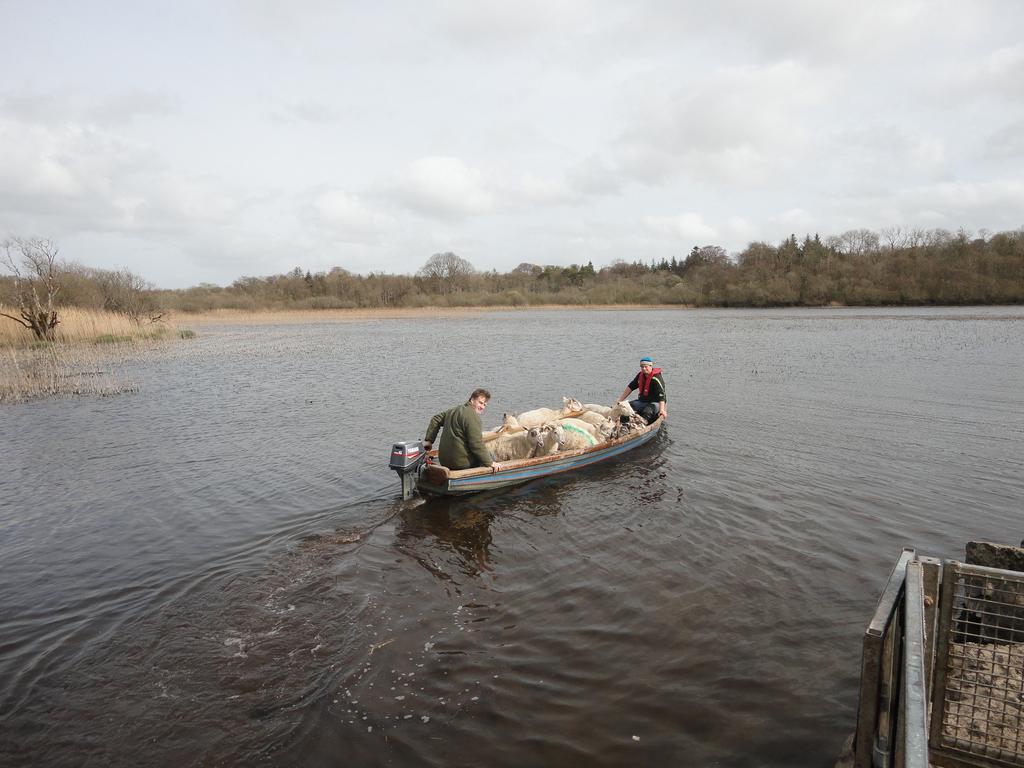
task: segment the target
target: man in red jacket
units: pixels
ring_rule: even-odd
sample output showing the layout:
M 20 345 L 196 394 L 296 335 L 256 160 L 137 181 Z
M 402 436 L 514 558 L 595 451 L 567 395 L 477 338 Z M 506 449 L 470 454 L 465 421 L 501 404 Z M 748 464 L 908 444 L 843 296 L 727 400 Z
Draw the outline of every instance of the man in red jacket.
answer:
M 655 368 L 651 357 L 645 356 L 640 359 L 640 370 L 636 377 L 629 383 L 618 400 L 625 400 L 633 390 L 638 390 L 638 398 L 629 402 L 637 413 L 644 417 L 648 424 L 652 423 L 660 416 L 667 418 L 667 403 L 666 390 L 661 368 Z

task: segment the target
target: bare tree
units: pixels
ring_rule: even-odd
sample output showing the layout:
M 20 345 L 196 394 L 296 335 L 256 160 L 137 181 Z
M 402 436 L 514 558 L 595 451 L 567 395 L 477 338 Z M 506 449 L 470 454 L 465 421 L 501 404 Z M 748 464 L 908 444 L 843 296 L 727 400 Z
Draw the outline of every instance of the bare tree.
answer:
M 708 245 L 700 247 L 695 245 L 683 263 L 681 272 L 684 274 L 695 268 L 703 266 L 716 266 L 720 267 L 729 266 L 731 262 L 725 249 L 719 246 L 713 245 Z
M 470 275 L 474 274 L 475 270 L 471 263 L 451 252 L 434 254 L 417 273 L 417 277 L 422 278 L 439 287 L 442 293 L 449 293 L 463 286 Z
M 882 238 L 887 242 L 889 251 L 893 251 L 907 247 L 910 241 L 910 234 L 899 226 L 882 228 L 881 233 Z
M 57 261 L 58 248 L 48 239 L 10 237 L 0 245 L 0 264 L 14 276 L 15 297 L 20 317 L 0 311 L 0 315 L 13 320 L 33 332 L 37 339 L 47 341 L 54 340 L 56 326 L 60 323 L 54 300 L 60 288 L 59 281 L 60 267 Z
M 155 302 L 152 297 L 153 286 L 141 277 L 124 268 L 120 270 L 93 270 L 93 279 L 97 282 L 103 297 L 103 308 L 108 311 L 122 313 L 129 316 L 135 323 L 141 323 L 144 315 L 151 323 L 162 321 L 164 312 Z
M 523 262 L 513 269 L 511 274 L 521 274 L 535 277 L 543 272 L 543 267 L 534 263 Z
M 827 245 L 846 255 L 862 256 L 875 253 L 879 250 L 880 240 L 877 234 L 865 228 L 846 230 L 841 235 L 828 238 Z

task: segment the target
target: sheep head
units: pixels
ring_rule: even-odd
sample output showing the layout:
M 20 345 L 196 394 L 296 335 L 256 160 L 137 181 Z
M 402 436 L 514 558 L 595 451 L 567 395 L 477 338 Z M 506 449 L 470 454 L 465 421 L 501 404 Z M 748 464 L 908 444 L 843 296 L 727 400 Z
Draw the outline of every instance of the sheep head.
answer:
M 502 432 L 511 433 L 523 431 L 524 429 L 513 414 L 505 413 L 503 416 L 502 424 L 499 428 Z
M 620 417 L 624 416 L 630 419 L 637 414 L 636 413 L 628 401 L 623 400 L 616 403 L 609 415 L 609 417 L 614 421 L 619 421 Z
M 556 452 L 564 440 L 564 430 L 556 423 L 550 422 L 539 426 L 531 427 L 528 431 L 528 438 L 533 446 L 531 456 L 544 455 Z

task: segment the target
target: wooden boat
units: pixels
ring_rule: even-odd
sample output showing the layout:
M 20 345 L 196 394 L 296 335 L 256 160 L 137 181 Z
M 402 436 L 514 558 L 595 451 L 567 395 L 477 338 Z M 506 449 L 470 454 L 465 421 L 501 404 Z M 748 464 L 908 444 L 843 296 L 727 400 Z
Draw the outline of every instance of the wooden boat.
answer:
M 613 458 L 648 442 L 656 436 L 664 424 L 664 419 L 659 417 L 655 422 L 621 437 L 586 448 L 556 453 L 551 455 L 501 463 L 502 470 L 495 472 L 485 466 L 462 470 L 452 470 L 429 460 L 436 459 L 436 450 L 429 453 L 427 461 L 419 470 L 415 486 L 422 494 L 432 496 L 456 496 L 482 491 L 502 488 L 552 475 L 575 470 Z

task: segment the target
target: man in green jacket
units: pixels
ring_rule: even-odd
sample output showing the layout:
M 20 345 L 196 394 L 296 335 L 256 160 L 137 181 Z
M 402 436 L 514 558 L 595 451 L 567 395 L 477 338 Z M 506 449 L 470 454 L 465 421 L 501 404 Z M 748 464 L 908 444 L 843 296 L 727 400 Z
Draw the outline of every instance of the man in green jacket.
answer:
M 485 446 L 482 437 L 482 426 L 480 416 L 485 409 L 491 396 L 487 389 L 475 389 L 466 403 L 435 415 L 428 426 L 423 446 L 429 451 L 438 432 L 443 427 L 438 453 L 440 464 L 453 470 L 490 466 L 493 472 L 500 470 L 499 466 Z

